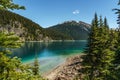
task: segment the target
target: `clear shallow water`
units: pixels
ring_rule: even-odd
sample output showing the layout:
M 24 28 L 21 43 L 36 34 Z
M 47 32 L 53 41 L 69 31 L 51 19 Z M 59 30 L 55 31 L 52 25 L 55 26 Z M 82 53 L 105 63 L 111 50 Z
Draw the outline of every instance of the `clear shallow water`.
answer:
M 79 54 L 81 54 L 81 53 L 84 49 L 86 45 L 86 41 L 77 41 L 71 42 L 73 41 L 69 42 L 71 41 L 67 42 L 68 41 L 64 42 L 50 42 L 46 43 L 42 42 L 26 42 L 21 48 L 13 50 L 13 53 L 15 53 L 11 56 L 18 56 L 20 59 L 21 57 L 21 59 L 23 63 L 30 63 L 34 62 L 35 58 L 36 54 L 37 55 L 40 62 L 40 68 L 42 73 L 46 72 L 54 68 L 58 65 L 64 62 L 67 57 Z

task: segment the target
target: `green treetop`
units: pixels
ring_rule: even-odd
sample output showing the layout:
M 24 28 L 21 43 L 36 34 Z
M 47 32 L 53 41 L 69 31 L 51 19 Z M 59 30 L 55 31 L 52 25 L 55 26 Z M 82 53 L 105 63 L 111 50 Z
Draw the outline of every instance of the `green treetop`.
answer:
M 114 13 L 118 15 L 117 19 L 118 17 L 117 22 L 117 23 L 119 26 L 120 29 L 120 9 L 118 8 L 114 8 L 113 11 L 117 11 Z M 120 3 L 120 0 L 119 0 L 118 5 L 119 7 Z
M 83 58 L 83 63 L 84 69 L 83 69 L 86 76 L 85 75 L 85 80 L 109 80 L 109 76 L 112 74 L 110 74 L 111 70 L 110 72 L 110 68 L 112 65 L 112 61 L 114 60 L 114 56 L 115 52 L 111 49 L 111 46 L 113 46 L 113 40 L 110 36 L 108 28 L 104 26 L 103 22 L 102 17 L 98 20 L 97 15 L 96 13 L 95 16 L 92 22 L 91 31 L 90 35 L 89 36 L 87 47 L 85 51 L 87 55 L 84 57 Z
M 107 18 L 105 16 L 104 21 L 104 27 L 109 28 L 107 21 Z
M 12 9 L 10 10 L 19 9 L 25 9 L 25 7 L 24 6 L 20 6 L 20 5 L 14 3 L 13 0 L 0 0 L 0 9 L 5 10 Z

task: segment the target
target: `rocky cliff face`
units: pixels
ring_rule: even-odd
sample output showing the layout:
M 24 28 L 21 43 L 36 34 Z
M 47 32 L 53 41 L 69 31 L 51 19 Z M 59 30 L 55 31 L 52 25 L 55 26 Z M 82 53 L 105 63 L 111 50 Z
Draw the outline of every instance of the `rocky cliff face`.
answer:
M 1 10 L 0 11 L 0 31 L 3 31 L 8 33 L 12 32 L 16 34 L 15 35 L 19 36 L 21 40 L 26 41 L 36 41 L 45 40 L 49 37 L 45 36 L 45 34 L 44 29 L 42 27 L 36 23 L 20 15 L 9 11 Z
M 24 27 L 23 27 L 22 23 L 21 23 L 17 21 L 13 22 L 9 23 L 11 24 L 1 25 L 0 26 L 0 31 L 3 31 L 7 33 L 13 33 L 18 36 L 19 36 L 22 41 L 31 41 L 38 40 L 36 41 L 40 40 L 44 40 L 45 38 L 45 36 L 43 34 L 39 33 L 39 30 L 35 30 L 35 32 L 36 36 L 35 36 L 31 33 L 29 31 L 29 29 L 28 29 Z

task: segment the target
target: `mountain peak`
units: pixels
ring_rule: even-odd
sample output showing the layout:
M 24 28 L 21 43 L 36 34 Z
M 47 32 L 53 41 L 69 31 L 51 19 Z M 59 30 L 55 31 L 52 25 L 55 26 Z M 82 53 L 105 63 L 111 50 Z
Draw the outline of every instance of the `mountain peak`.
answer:
M 90 31 L 90 25 L 84 22 L 80 21 L 78 22 L 73 20 L 71 21 L 65 21 L 64 23 L 58 24 L 54 26 L 47 28 L 46 29 L 46 30 L 48 34 L 47 35 L 49 36 L 55 39 L 58 39 L 58 40 L 61 39 L 63 40 L 63 37 L 64 36 L 64 39 L 68 39 L 79 40 L 86 40 L 88 38 L 88 34 Z M 59 37 L 59 39 L 58 36 L 60 36 L 60 35 L 64 35 L 63 36 Z M 53 36 L 55 35 L 56 37 L 52 37 Z M 59 35 L 57 34 L 59 33 Z M 50 33 L 51 32 L 53 33 Z M 52 34 L 54 35 L 51 35 Z
M 79 24 L 84 25 L 89 28 L 91 28 L 91 25 L 82 21 L 79 21 Z

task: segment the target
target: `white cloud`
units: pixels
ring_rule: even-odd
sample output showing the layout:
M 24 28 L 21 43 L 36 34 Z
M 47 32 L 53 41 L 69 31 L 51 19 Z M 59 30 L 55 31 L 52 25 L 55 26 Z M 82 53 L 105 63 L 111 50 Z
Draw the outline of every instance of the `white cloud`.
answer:
M 74 10 L 76 11 L 71 12 L 76 15 L 77 14 L 79 14 L 79 10 Z

